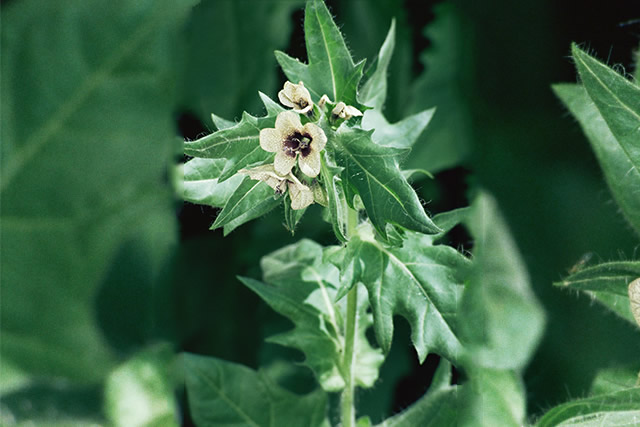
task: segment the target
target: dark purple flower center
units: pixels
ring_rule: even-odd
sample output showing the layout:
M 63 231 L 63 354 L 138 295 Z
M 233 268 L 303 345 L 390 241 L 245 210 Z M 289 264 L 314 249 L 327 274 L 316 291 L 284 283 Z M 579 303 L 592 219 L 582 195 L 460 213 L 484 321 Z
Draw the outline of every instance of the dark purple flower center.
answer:
M 306 157 L 311 151 L 310 145 L 312 141 L 312 139 L 310 135 L 306 133 L 295 132 L 287 137 L 284 141 L 283 146 L 283 150 L 288 156 L 295 157 L 297 153 L 300 153 L 302 157 Z

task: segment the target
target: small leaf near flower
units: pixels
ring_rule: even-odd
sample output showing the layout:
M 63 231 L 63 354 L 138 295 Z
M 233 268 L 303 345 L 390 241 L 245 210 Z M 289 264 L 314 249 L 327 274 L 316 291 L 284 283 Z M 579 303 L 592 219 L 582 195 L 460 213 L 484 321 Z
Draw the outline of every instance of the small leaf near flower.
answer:
M 286 111 L 278 114 L 274 128 L 261 129 L 260 134 L 260 147 L 266 151 L 276 153 L 274 164 L 275 170 L 279 175 L 284 176 L 290 173 L 298 158 L 300 170 L 309 177 L 316 177 L 320 171 L 320 153 L 325 147 L 327 139 L 322 129 L 313 123 L 308 123 L 302 126 L 299 115 L 291 111 Z
M 298 85 L 288 81 L 284 83 L 284 87 L 278 94 L 278 98 L 282 104 L 293 109 L 297 113 L 305 114 L 311 111 L 313 107 L 313 103 L 309 91 L 304 86 L 303 82 L 301 80 Z
M 346 120 L 350 119 L 352 117 L 362 116 L 364 114 L 353 106 L 347 105 L 344 102 L 340 101 L 332 111 L 332 115 L 340 118 Z

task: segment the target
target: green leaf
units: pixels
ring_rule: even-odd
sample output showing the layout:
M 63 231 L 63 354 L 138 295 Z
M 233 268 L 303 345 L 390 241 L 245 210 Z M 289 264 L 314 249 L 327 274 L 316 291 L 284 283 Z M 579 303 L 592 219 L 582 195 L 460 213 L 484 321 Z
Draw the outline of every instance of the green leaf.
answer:
M 451 377 L 451 364 L 443 359 L 440 363 L 434 376 L 434 380 L 426 394 L 404 411 L 385 420 L 376 427 L 411 427 L 415 426 L 432 427 L 449 426 L 453 427 L 459 425 L 459 405 L 460 403 L 458 399 L 459 387 L 450 385 Z
M 265 151 L 259 145 L 259 133 L 262 128 L 274 128 L 277 114 L 273 101 L 268 100 L 267 96 L 261 96 L 267 110 L 267 115 L 263 117 L 255 117 L 245 112 L 240 122 L 231 127 L 222 129 L 195 141 L 185 141 L 184 148 L 184 153 L 189 156 L 212 159 L 227 159 L 223 170 L 218 177 L 219 182 L 223 182 L 235 174 L 241 169 L 253 164 L 265 162 L 274 155 Z
M 391 26 L 383 44 L 380 49 L 377 59 L 376 68 L 367 81 L 363 84 L 358 93 L 358 101 L 362 104 L 377 110 L 381 110 L 385 102 L 387 94 L 387 71 L 393 52 L 395 44 L 395 20 L 392 20 Z
M 295 230 L 297 225 L 302 218 L 307 209 L 307 208 L 295 210 L 291 208 L 291 200 L 288 192 L 284 198 L 284 205 L 285 228 L 293 235 L 295 234 Z
M 277 312 L 289 318 L 295 325 L 293 330 L 268 338 L 271 342 L 301 350 L 306 355 L 305 364 L 311 368 L 322 387 L 328 391 L 338 391 L 344 387 L 344 377 L 347 373 L 341 371 L 345 343 L 343 319 L 346 315 L 346 301 L 334 302 L 339 285 L 339 272 L 333 265 L 322 261 L 323 255 L 322 247 L 308 240 L 302 240 L 296 244 L 288 246 L 269 255 L 263 259 L 262 267 L 266 284 L 247 278 L 239 279 L 247 286 L 255 292 Z M 371 315 L 367 313 L 368 305 L 364 288 L 358 290 L 359 300 L 357 318 L 357 333 L 354 345 L 355 361 L 353 372 L 355 382 L 362 387 L 372 387 L 378 376 L 378 370 L 383 360 L 380 350 L 371 347 L 366 337 L 366 331 L 372 324 Z
M 640 261 L 627 261 L 625 262 L 609 262 L 585 268 L 574 273 L 565 278 L 562 282 L 555 283 L 556 286 L 566 287 L 583 292 L 604 305 L 615 313 L 635 326 L 640 327 L 635 320 L 631 310 L 628 293 L 628 284 L 640 276 Z
M 241 225 L 249 221 L 259 217 L 267 213 L 281 203 L 282 198 L 276 196 L 273 189 L 263 182 L 246 177 L 230 197 L 222 210 L 211 227 L 213 229 L 224 227 L 223 231 L 225 236 Z
M 636 196 L 640 191 L 640 171 L 633 162 L 628 153 L 614 135 L 598 109 L 584 88 L 573 84 L 553 85 L 554 92 L 563 102 L 579 122 L 589 141 L 603 170 L 608 186 L 626 218 L 639 234 L 640 232 L 640 199 Z
M 347 242 L 346 238 L 348 218 L 348 207 L 344 190 L 340 176 L 342 169 L 337 167 L 330 158 L 326 151 L 322 157 L 321 170 L 321 176 L 324 187 L 327 192 L 328 209 L 330 216 L 330 221 L 332 225 L 334 233 L 337 239 L 342 242 Z
M 144 426 L 178 426 L 177 409 L 173 394 L 173 385 L 171 381 L 171 367 L 174 356 L 172 350 L 168 347 L 156 347 L 144 351 L 136 355 L 113 371 L 107 379 L 105 391 L 106 411 L 111 425 L 127 427 Z
M 260 113 L 262 106 L 255 96 L 257 89 L 273 95 L 278 89 L 277 64 L 273 55 L 273 49 L 287 47 L 292 29 L 291 13 L 304 5 L 304 0 L 270 1 L 239 1 L 201 0 L 194 9 L 186 29 L 188 42 L 184 60 L 183 95 L 182 104 L 195 113 L 203 123 L 207 123 L 212 110 L 224 118 L 236 119 L 243 110 L 255 114 Z
M 401 149 L 405 149 L 412 148 L 417 140 L 429 123 L 435 112 L 435 107 L 407 117 L 396 123 L 390 124 L 379 110 L 369 110 L 365 111 L 362 121 L 362 128 L 366 130 L 374 130 L 372 136 L 372 140 L 379 145 L 387 147 L 393 147 Z
M 494 199 L 486 193 L 480 193 L 473 202 L 467 224 L 474 239 L 473 262 L 472 273 L 462 299 L 460 321 L 462 328 L 467 363 L 494 369 L 519 369 L 524 367 L 531 357 L 542 334 L 544 326 L 544 313 L 531 289 L 527 272 L 516 245 L 498 208 Z
M 235 126 L 236 122 L 224 119 L 225 118 L 220 117 L 213 113 L 212 112 L 211 117 L 212 121 L 218 130 L 221 130 L 229 128 Z
M 374 317 L 374 327 L 377 341 L 385 352 L 389 351 L 393 335 L 393 315 L 400 315 L 408 321 L 412 329 L 411 337 L 420 361 L 424 361 L 428 353 L 435 352 L 456 363 L 462 350 L 459 338 L 458 308 L 470 262 L 461 254 L 449 246 L 433 244 L 433 236 L 406 231 L 404 246 L 387 248 L 367 234 L 362 227 L 357 235 L 351 238 L 344 251 L 341 267 L 343 287 L 339 295 L 343 296 L 354 283 L 361 282 L 366 286 Z
M 210 159 L 194 158 L 183 165 L 184 167 L 183 198 L 189 202 L 217 207 L 224 207 L 228 200 L 232 196 L 245 178 L 239 174 L 219 184 L 218 179 L 224 168 L 226 161 L 225 159 Z
M 439 230 L 427 215 L 421 205 L 417 195 L 400 172 L 398 165 L 398 158 L 406 153 L 406 150 L 379 146 L 371 141 L 371 133 L 358 129 L 350 129 L 342 126 L 332 140 L 338 166 L 345 168 L 341 175 L 345 186 L 351 187 L 361 198 L 368 215 L 376 229 L 382 236 L 386 236 L 386 224 L 390 223 L 425 233 L 433 233 Z M 347 202 L 353 203 L 352 199 Z
M 562 404 L 549 411 L 536 423 L 537 427 L 548 427 L 560 425 L 601 426 L 605 425 L 626 426 L 637 425 L 640 414 L 638 403 L 640 399 L 640 387 L 634 387 L 607 394 L 580 399 Z
M 187 353 L 183 355 L 187 393 L 189 397 L 190 412 L 196 424 L 201 427 L 214 426 L 218 427 L 247 425 L 251 426 L 272 427 L 301 425 L 308 426 L 330 426 L 326 418 L 327 406 L 327 396 L 321 389 L 304 396 L 299 396 L 281 388 L 263 373 L 254 371 L 244 366 L 221 360 Z
M 2 117 L 0 165 L 1 228 L 0 232 L 2 299 L 1 316 L 2 358 L 32 374 L 62 377 L 87 382 L 100 380 L 116 360 L 96 322 L 96 292 L 118 248 L 131 238 L 139 239 L 151 266 L 161 265 L 177 235 L 172 191 L 166 178 L 168 165 L 173 161 L 176 57 L 181 24 L 194 1 L 155 1 L 125 2 L 24 0 L 2 6 L 1 101 Z M 158 271 L 142 271 L 145 276 L 156 277 Z
M 468 371 L 469 382 L 462 386 L 458 402 L 460 425 L 481 426 L 491 427 L 495 426 L 518 427 L 525 425 L 526 407 L 524 388 L 518 374 L 513 371 L 478 368 L 474 368 Z
M 354 63 L 350 53 L 340 32 L 327 8 L 322 0 L 309 0 L 306 5 L 304 27 L 307 53 L 309 64 L 304 64 L 282 52 L 276 51 L 276 58 L 288 79 L 295 83 L 302 80 L 316 102 L 326 93 L 334 102 L 344 101 L 347 105 L 356 105 L 356 91 L 363 72 L 364 62 Z
M 439 4 L 434 7 L 435 18 L 425 29 L 424 34 L 432 43 L 420 56 L 426 70 L 416 81 L 410 93 L 412 98 L 407 112 L 417 112 L 437 107 L 437 111 L 430 125 L 420 137 L 408 162 L 409 167 L 423 168 L 435 172 L 460 164 L 470 153 L 474 138 L 471 111 L 473 107 L 470 100 L 474 99 L 471 89 L 475 71 L 472 49 L 473 41 L 471 27 L 466 21 L 463 14 L 454 3 L 449 2 Z
M 640 386 L 640 364 L 636 363 L 635 366 L 617 366 L 600 370 L 593 381 L 590 392 L 592 396 L 607 394 L 631 388 Z

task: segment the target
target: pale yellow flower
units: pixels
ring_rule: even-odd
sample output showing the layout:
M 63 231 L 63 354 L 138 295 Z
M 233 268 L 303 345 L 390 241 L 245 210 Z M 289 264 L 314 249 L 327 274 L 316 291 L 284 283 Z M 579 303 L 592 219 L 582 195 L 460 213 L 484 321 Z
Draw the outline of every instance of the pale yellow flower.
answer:
M 309 113 L 313 107 L 313 103 L 309 91 L 304 86 L 302 81 L 298 84 L 294 84 L 288 81 L 284 83 L 284 87 L 278 94 L 279 99 L 282 104 L 293 109 L 293 111 L 303 114 Z
M 342 119 L 348 120 L 349 118 L 363 115 L 363 113 L 353 106 L 347 105 L 344 102 L 340 101 L 332 111 L 332 115 L 336 116 Z
M 308 123 L 302 126 L 299 115 L 291 111 L 286 111 L 278 114 L 274 128 L 267 128 L 260 131 L 259 139 L 261 148 L 269 152 L 275 152 L 274 166 L 277 173 L 282 176 L 287 175 L 295 165 L 297 159 L 301 172 L 310 177 L 316 177 L 320 171 L 320 153 L 325 147 L 327 140 L 323 130 L 314 123 Z
M 288 189 L 291 202 L 291 208 L 295 210 L 303 209 L 314 203 L 314 191 L 310 188 L 301 182 L 290 172 L 285 176 L 281 176 L 275 172 L 274 164 L 268 164 L 249 169 L 241 169 L 239 173 L 247 175 L 252 179 L 262 181 L 275 190 L 276 194 L 281 195 Z
M 314 195 L 312 190 L 307 186 L 303 184 L 292 174 L 289 175 L 291 179 L 288 183 L 289 194 L 291 201 L 291 208 L 294 210 L 304 209 L 310 205 L 314 202 Z

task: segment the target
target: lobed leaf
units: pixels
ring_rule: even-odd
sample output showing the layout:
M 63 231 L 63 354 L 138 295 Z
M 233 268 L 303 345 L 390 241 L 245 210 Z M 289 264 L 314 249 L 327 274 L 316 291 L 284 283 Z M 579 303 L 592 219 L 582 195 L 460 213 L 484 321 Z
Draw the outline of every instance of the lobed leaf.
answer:
M 362 121 L 362 128 L 366 130 L 373 130 L 372 140 L 379 145 L 401 149 L 411 149 L 431 120 L 436 108 L 432 108 L 410 116 L 394 124 L 389 123 L 381 112 L 377 110 L 369 110 L 365 111 Z
M 615 199 L 629 223 L 640 233 L 640 198 L 636 196 L 640 193 L 640 172 L 629 156 L 627 152 L 612 132 L 607 123 L 585 89 L 577 85 L 569 84 L 553 85 L 553 90 L 576 118 L 587 137 L 603 170 L 606 181 Z
M 322 0 L 309 0 L 306 5 L 304 27 L 308 61 L 308 66 L 280 51 L 275 52 L 276 58 L 289 80 L 296 83 L 302 80 L 316 102 L 325 94 L 335 102 L 343 101 L 348 105 L 356 105 L 356 91 L 361 78 L 364 62 L 354 63 L 350 53 L 340 32 L 326 6 Z
M 609 262 L 584 268 L 568 276 L 561 282 L 554 284 L 557 286 L 566 287 L 583 292 L 604 305 L 615 313 L 635 326 L 640 327 L 635 320 L 631 310 L 628 293 L 628 286 L 631 281 L 640 277 L 640 261 L 628 261 L 626 262 Z
M 346 236 L 348 224 L 348 216 L 347 212 L 349 208 L 347 204 L 346 198 L 340 175 L 342 168 L 337 167 L 325 152 L 322 158 L 321 170 L 320 174 L 327 194 L 328 209 L 332 226 L 337 239 L 342 242 L 347 242 Z
M 244 180 L 243 175 L 237 175 L 219 184 L 218 179 L 224 168 L 226 161 L 225 159 L 212 159 L 194 158 L 184 164 L 183 199 L 193 203 L 208 205 L 214 207 L 224 207 L 227 202 Z
M 378 55 L 375 70 L 361 87 L 357 96 L 360 103 L 377 110 L 381 110 L 385 102 L 387 94 L 387 72 L 395 45 L 395 20 L 392 20 L 390 28 Z
M 332 139 L 337 165 L 344 168 L 341 175 L 344 187 L 348 187 L 360 196 L 369 217 L 377 231 L 386 238 L 386 224 L 391 223 L 408 229 L 425 233 L 433 233 L 439 231 L 438 227 L 434 224 L 424 211 L 416 194 L 401 173 L 398 166 L 398 158 L 406 154 L 407 150 L 379 146 L 371 141 L 371 133 L 360 129 L 350 129 L 342 126 Z M 354 200 L 347 200 L 351 205 Z
M 276 427 L 293 425 L 316 426 L 329 426 L 326 418 L 327 404 L 327 395 L 321 389 L 303 396 L 294 394 L 278 386 L 263 373 L 254 371 L 244 366 L 214 358 L 185 353 L 183 359 L 187 392 L 189 397 L 190 412 L 196 424 L 203 427 L 212 426 L 228 427 L 243 425 L 266 427 Z

